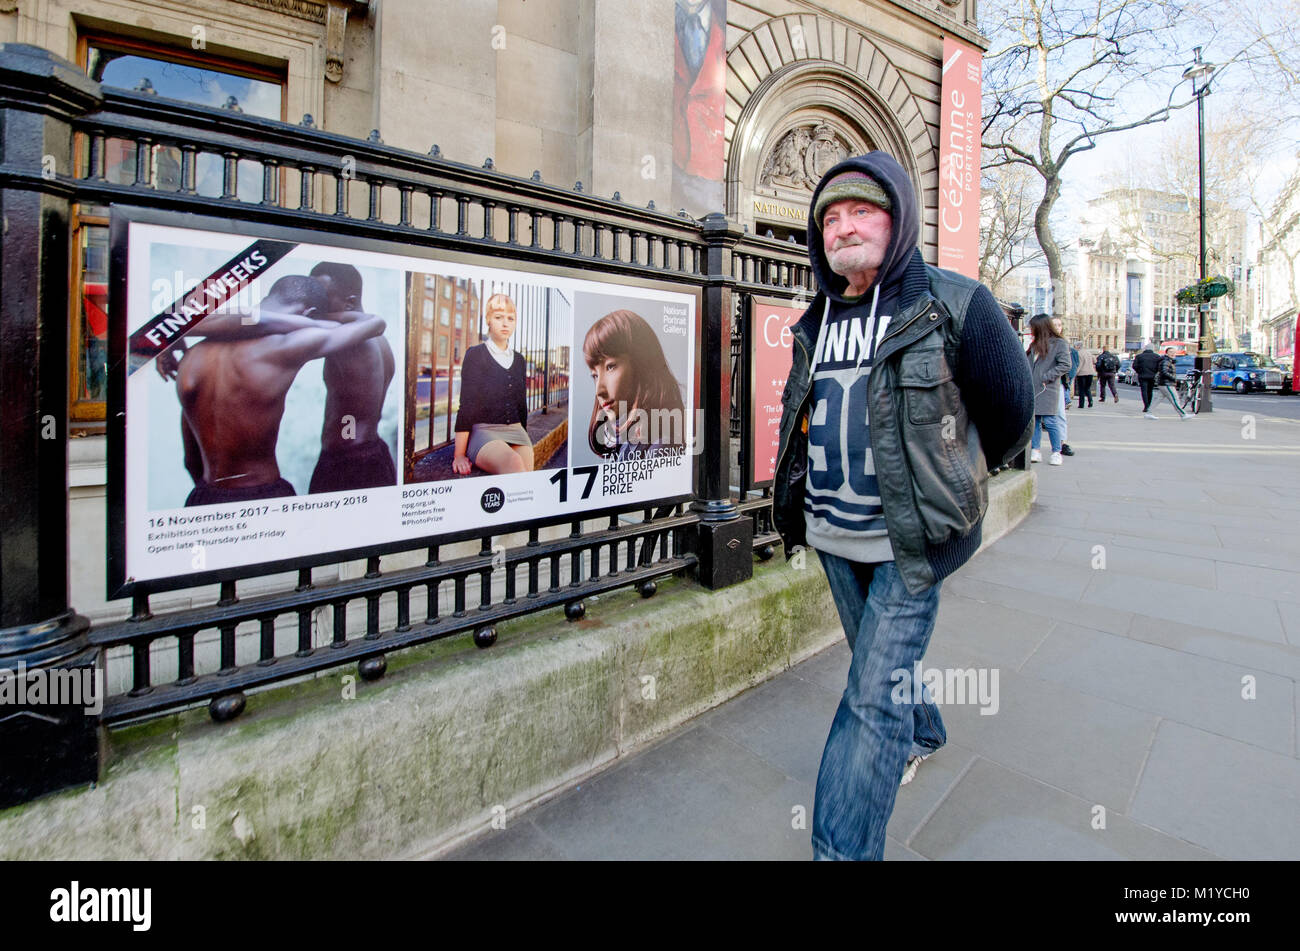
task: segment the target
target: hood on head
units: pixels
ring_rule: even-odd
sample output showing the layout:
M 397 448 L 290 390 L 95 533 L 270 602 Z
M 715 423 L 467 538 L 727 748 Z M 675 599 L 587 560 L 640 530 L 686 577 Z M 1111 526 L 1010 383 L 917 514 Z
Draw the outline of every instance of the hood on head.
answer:
M 889 154 L 879 150 L 849 158 L 837 164 L 824 175 L 814 191 L 809 207 L 808 246 L 811 265 L 819 286 L 834 301 L 843 302 L 843 292 L 847 286 L 847 279 L 833 272 L 825 255 L 821 225 L 814 212 L 819 195 L 829 180 L 846 171 L 855 170 L 868 174 L 879 183 L 890 197 L 893 226 L 891 241 L 874 285 L 884 286 L 900 278 L 918 242 L 921 229 L 913 183 L 903 167 Z

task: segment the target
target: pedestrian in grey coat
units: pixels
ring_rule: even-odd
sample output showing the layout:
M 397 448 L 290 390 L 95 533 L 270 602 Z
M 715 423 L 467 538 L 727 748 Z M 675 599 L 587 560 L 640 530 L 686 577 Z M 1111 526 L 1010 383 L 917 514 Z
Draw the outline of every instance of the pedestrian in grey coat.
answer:
M 1040 443 L 1042 430 L 1047 429 L 1052 448 L 1051 465 L 1062 465 L 1061 447 L 1063 443 L 1059 414 L 1062 396 L 1061 381 L 1069 374 L 1072 364 L 1069 344 L 1056 329 L 1050 316 L 1046 314 L 1034 315 L 1030 322 L 1033 338 L 1027 352 L 1030 362 L 1034 396 L 1034 428 L 1031 443 L 1030 462 L 1041 462 Z

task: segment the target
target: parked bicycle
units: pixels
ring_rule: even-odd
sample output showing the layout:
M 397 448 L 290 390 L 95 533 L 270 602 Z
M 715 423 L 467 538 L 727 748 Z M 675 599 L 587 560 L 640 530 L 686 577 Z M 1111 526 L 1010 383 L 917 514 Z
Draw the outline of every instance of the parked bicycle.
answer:
M 1177 384 L 1176 392 L 1180 407 L 1187 412 L 1198 414 L 1202 388 L 1200 379 L 1209 372 L 1193 368 Z

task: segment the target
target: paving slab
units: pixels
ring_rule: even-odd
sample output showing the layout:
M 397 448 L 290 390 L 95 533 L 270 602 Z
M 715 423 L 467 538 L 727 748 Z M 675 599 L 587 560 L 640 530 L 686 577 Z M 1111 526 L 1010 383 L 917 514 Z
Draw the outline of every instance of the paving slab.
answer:
M 1138 577 L 1183 584 L 1205 589 L 1215 589 L 1217 580 L 1216 562 L 1208 558 L 1194 557 L 1171 557 L 1162 553 L 1154 553 L 1143 546 L 1142 541 L 1129 536 L 1106 535 L 1104 540 L 1099 537 L 1083 539 L 1063 538 L 1054 560 L 1068 565 L 1079 566 L 1128 577 Z
M 1017 588 L 966 577 L 960 572 L 944 582 L 944 593 L 954 593 L 973 600 L 1002 605 L 1030 616 L 1080 624 L 1099 630 L 1119 634 L 1127 633 L 1132 623 L 1133 612 L 1117 609 L 1108 605 L 1081 605 L 1078 601 L 1026 591 Z
M 791 669 L 790 675 L 803 679 L 832 692 L 837 699 L 841 696 L 846 686 L 846 676 L 852 658 L 845 639 L 842 637 L 837 643 Z
M 1092 581 L 1093 571 L 1085 564 L 1077 566 L 1059 562 L 1001 552 L 990 548 L 963 568 L 963 578 L 990 582 L 1024 590 L 1078 601 Z
M 1000 604 L 979 601 L 946 590 L 942 596 L 929 654 L 939 650 L 958 654 L 960 659 L 976 663 L 985 663 L 1019 669 L 1043 641 L 1057 621 L 1046 617 L 1029 616 Z
M 752 805 L 785 786 L 790 777 L 729 740 L 702 727 L 694 726 L 596 776 L 529 816 L 534 827 L 572 859 L 589 860 L 606 859 L 657 860 L 703 858 L 702 849 L 715 850 L 723 846 L 717 829 L 729 819 L 729 810 L 739 810 L 752 817 Z
M 1230 859 L 1300 860 L 1300 760 L 1172 721 L 1161 722 L 1131 811 L 1134 818 Z
M 1207 860 L 1216 857 L 1207 850 L 1145 826 L 1107 809 L 1104 828 L 1092 827 L 1101 817 L 1093 803 L 983 759 L 977 760 L 908 846 L 929 859 L 1032 860 Z
M 950 730 L 948 744 L 920 764 L 912 782 L 905 786 L 900 787 L 886 833 L 905 845 L 919 832 L 925 822 L 955 786 L 961 777 L 976 761 L 976 753 L 954 741 Z
M 1286 570 L 1291 570 L 1300 564 L 1300 560 L 1290 553 L 1241 548 L 1220 544 L 1217 538 L 1205 539 L 1206 543 L 1193 545 L 1160 539 L 1144 538 L 1059 526 L 1044 528 L 1025 524 L 1017 531 L 1050 532 L 1066 539 L 1074 539 L 1092 544 L 1120 544 L 1147 551 L 1173 556 L 1170 560 L 1176 562 L 1184 558 L 1206 559 L 1219 562 Z
M 940 707 L 950 741 L 982 757 L 1116 811 L 1124 811 L 1132 797 L 1159 718 L 1129 705 L 1106 700 L 1059 683 L 1003 669 L 999 670 L 996 713 L 986 714 L 974 704 L 945 704 Z
M 1278 602 L 1277 606 L 1288 643 L 1294 646 L 1300 647 L 1300 606 L 1282 602 Z
M 698 722 L 784 771 L 787 775 L 815 785 L 822 748 L 807 742 L 807 736 L 827 733 L 841 697 L 848 666 L 849 655 L 845 650 L 838 689 L 830 689 L 798 677 L 778 677 L 703 715 Z
M 1135 614 L 1128 637 L 1182 652 L 1241 665 L 1245 667 L 1263 669 L 1300 683 L 1300 646 L 1275 643 L 1248 636 L 1238 635 L 1165 619 Z M 1300 618 L 1300 606 L 1295 606 L 1297 611 Z
M 468 845 L 448 856 L 453 861 L 553 861 L 567 858 L 563 851 L 554 843 L 543 835 L 530 821 L 525 819 L 512 823 L 507 815 L 504 829 L 490 828 Z
M 1217 571 L 1217 588 L 1244 598 L 1253 598 L 1300 603 L 1300 571 L 1263 568 L 1225 563 L 1219 565 Z
M 1189 585 L 1126 576 L 1109 570 L 1097 573 L 1082 600 L 1090 604 L 1126 609 L 1132 613 L 1164 618 L 1282 643 L 1286 640 L 1274 601 L 1248 598 L 1217 590 L 1205 590 Z
M 1250 743 L 1261 748 L 1288 753 L 1294 748 L 1294 681 L 1258 669 L 1187 654 L 1124 637 L 1064 624 L 1057 627 L 1026 665 L 1022 673 L 1065 685 L 1086 693 Z M 1255 677 L 1255 699 L 1243 699 L 1243 676 Z

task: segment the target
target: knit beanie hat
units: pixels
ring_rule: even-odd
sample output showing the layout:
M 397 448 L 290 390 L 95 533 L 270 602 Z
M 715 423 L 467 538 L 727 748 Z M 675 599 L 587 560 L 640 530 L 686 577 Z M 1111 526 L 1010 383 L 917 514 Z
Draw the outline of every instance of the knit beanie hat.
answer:
M 814 209 L 813 219 L 820 228 L 825 209 L 835 202 L 846 200 L 856 200 L 868 202 L 888 211 L 892 211 L 892 204 L 888 194 L 876 179 L 861 171 L 850 170 L 837 175 L 826 184 L 819 194 Z

